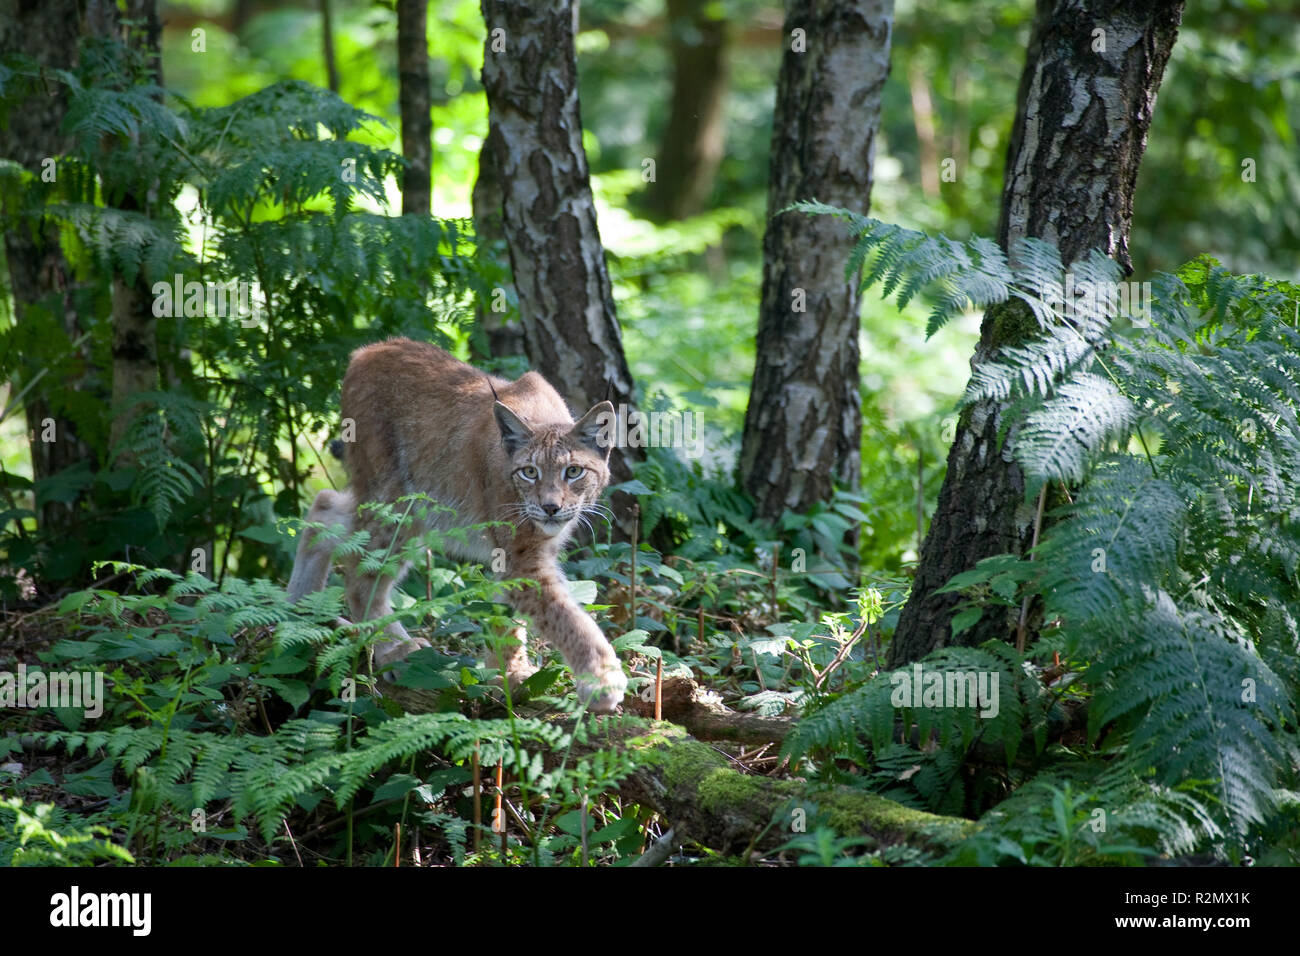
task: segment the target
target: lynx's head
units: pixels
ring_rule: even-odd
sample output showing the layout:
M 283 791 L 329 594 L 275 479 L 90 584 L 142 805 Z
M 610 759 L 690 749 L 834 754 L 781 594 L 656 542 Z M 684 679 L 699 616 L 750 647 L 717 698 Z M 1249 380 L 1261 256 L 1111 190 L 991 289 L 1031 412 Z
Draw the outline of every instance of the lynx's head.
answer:
M 517 497 L 517 506 L 512 508 L 514 521 L 529 520 L 544 536 L 553 537 L 562 533 L 586 513 L 597 513 L 599 495 L 609 481 L 608 460 L 611 447 L 601 442 L 606 436 L 606 424 L 613 420 L 614 410 L 609 401 L 598 403 L 575 424 L 550 424 L 531 427 L 499 400 L 494 408 L 510 470 L 509 479 Z

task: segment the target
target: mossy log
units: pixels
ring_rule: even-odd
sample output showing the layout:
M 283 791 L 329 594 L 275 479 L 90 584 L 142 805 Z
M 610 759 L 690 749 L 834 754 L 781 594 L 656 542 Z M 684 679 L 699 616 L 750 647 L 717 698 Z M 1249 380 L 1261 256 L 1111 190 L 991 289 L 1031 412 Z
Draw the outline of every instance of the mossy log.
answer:
M 720 696 L 688 677 L 678 676 L 662 681 L 661 712 L 663 719 L 685 728 L 691 736 L 701 740 L 731 742 L 750 745 L 773 744 L 780 746 L 796 724 L 796 718 L 781 716 L 764 716 L 732 710 L 723 704 Z M 1048 715 L 1047 741 L 1058 741 L 1067 735 L 1081 730 L 1086 726 L 1087 706 L 1084 700 L 1068 699 L 1060 702 Z M 989 743 L 977 739 L 967 757 L 978 763 L 1001 767 L 1006 765 L 1005 748 L 1000 742 Z M 624 708 L 642 717 L 654 717 L 655 702 L 628 696 Z M 1021 762 L 1029 762 L 1038 750 L 1033 729 L 1026 729 L 1019 750 Z M 909 740 L 913 747 L 921 746 L 918 729 L 913 727 L 907 737 L 901 717 L 897 722 L 897 741 Z
M 640 754 L 639 766 L 617 786 L 622 798 L 657 811 L 680 837 L 726 855 L 770 852 L 821 823 L 844 837 L 867 837 L 875 846 L 906 845 L 934 853 L 944 852 L 969 835 L 975 825 L 971 821 L 914 810 L 889 800 L 848 787 L 822 785 L 800 779 L 781 779 L 741 772 L 729 757 L 672 723 L 627 715 L 587 719 L 594 722 L 573 746 L 574 754 L 621 746 Z M 408 712 L 428 712 L 432 695 L 380 682 L 380 691 Z
M 720 696 L 687 677 L 665 678 L 662 683 L 661 704 L 661 718 L 684 728 L 697 739 L 734 742 L 745 744 L 782 743 L 795 721 L 788 717 L 759 715 L 734 711 L 723 704 Z M 655 702 L 629 696 L 623 708 L 642 717 L 649 718 L 654 716 Z
M 818 785 L 801 779 L 779 779 L 737 771 L 727 756 L 688 735 L 682 728 L 668 723 L 627 717 L 607 719 L 612 735 L 623 736 L 628 749 L 642 752 L 643 760 L 637 770 L 619 785 L 621 796 L 657 810 L 685 838 L 722 853 L 769 852 L 822 822 L 844 837 L 869 837 L 878 846 L 902 844 L 933 852 L 945 852 L 966 837 L 974 827 L 970 821 L 918 811 L 878 796 L 847 787 Z

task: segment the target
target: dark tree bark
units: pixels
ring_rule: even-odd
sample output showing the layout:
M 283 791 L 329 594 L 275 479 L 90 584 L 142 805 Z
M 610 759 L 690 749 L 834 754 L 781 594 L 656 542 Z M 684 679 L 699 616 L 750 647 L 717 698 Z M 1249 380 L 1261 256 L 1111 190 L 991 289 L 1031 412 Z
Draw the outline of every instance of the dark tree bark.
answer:
M 235 0 L 231 16 L 231 33 L 237 37 L 241 37 L 245 27 L 254 14 L 257 0 Z
M 74 275 L 61 250 L 58 227 L 31 209 L 9 207 L 7 214 L 31 214 L 5 230 L 4 245 L 17 324 L 25 326 L 53 323 L 75 343 L 83 331 L 73 300 Z M 70 69 L 74 64 L 82 21 L 81 5 L 75 0 L 54 0 L 36 5 L 15 0 L 0 0 L 0 55 L 23 54 L 50 69 Z M 65 155 L 71 145 L 60 129 L 68 106 L 62 85 L 52 81 L 45 85 L 36 85 L 22 101 L 10 104 L 4 124 L 0 124 L 0 153 L 40 177 L 45 169 L 44 161 Z M 52 391 L 77 387 L 77 383 L 46 376 L 28 393 L 24 401 L 34 477 L 38 482 L 82 462 L 95 466 L 95 455 L 66 415 L 51 400 Z M 36 513 L 40 531 L 56 535 L 74 522 L 76 506 L 47 501 Z M 42 371 L 33 363 L 12 383 L 15 392 Z
M 672 92 L 669 115 L 655 163 L 656 181 L 650 188 L 650 207 L 660 218 L 672 220 L 686 218 L 702 211 L 709 197 L 724 150 L 724 107 L 727 89 L 727 21 L 713 17 L 709 0 L 667 0 L 667 25 L 673 68 Z
M 572 0 L 550 4 L 527 3 L 516 0 L 481 0 L 487 31 L 483 76 L 490 112 L 489 140 L 502 188 L 502 218 L 519 305 L 527 357 L 579 414 L 606 397 L 616 405 L 633 406 L 633 382 L 625 359 L 589 181 L 589 171 L 582 140 L 574 41 L 577 24 L 577 4 Z M 634 448 L 615 448 L 610 462 L 614 482 L 630 479 Z M 623 526 L 625 503 L 615 500 L 615 510 Z
M 397 29 L 400 113 L 403 156 L 409 164 L 403 174 L 402 193 L 402 211 L 404 215 L 429 215 L 431 208 L 431 174 L 432 160 L 431 97 L 426 32 L 427 0 L 397 0 Z
M 1017 115 L 1008 152 L 998 239 L 1004 248 L 1023 236 L 1055 242 L 1066 264 L 1098 247 L 1131 272 L 1128 248 L 1134 188 L 1159 85 L 1176 38 L 1184 4 L 1179 0 L 1133 3 L 1110 0 L 1039 0 L 1019 90 Z M 960 418 L 945 478 L 909 600 L 902 613 L 889 656 L 890 667 L 910 662 L 953 642 L 950 625 L 958 595 L 933 593 L 954 575 L 997 553 L 1024 553 L 1030 540 L 1035 507 L 1024 501 L 1026 484 L 1007 444 L 997 438 L 1004 407 L 986 401 L 969 407 Z M 1035 327 L 1022 308 L 1004 305 L 986 312 L 971 369 L 990 359 L 998 349 L 1021 341 Z M 1011 624 L 1003 615 L 988 614 L 975 626 L 963 632 L 956 643 L 970 645 L 1008 637 Z
M 159 388 L 158 321 L 152 312 L 151 278 L 138 273 L 130 279 L 123 275 L 113 275 L 112 283 L 113 347 L 112 397 L 114 416 L 111 428 L 110 448 L 117 446 L 140 409 L 130 404 L 132 397 Z M 128 0 L 124 18 L 132 23 L 131 32 L 124 38 L 143 70 L 139 79 L 161 87 L 162 81 L 159 44 L 161 29 L 156 0 Z M 130 182 L 115 182 L 111 176 L 104 176 L 104 192 L 108 201 L 117 209 L 152 216 L 157 212 L 150 197 L 157 197 L 157 181 L 141 169 L 132 169 Z M 116 5 L 106 0 L 93 0 L 88 18 L 88 28 L 107 37 L 121 37 L 122 25 Z
M 147 73 L 152 82 L 161 87 L 163 83 L 160 44 L 162 33 L 162 24 L 159 16 L 157 0 L 127 0 L 125 18 L 135 22 L 138 33 L 130 38 L 131 45 L 140 51 L 144 58 Z
M 829 0 L 794 0 L 785 23 L 786 48 L 779 77 L 770 164 L 762 290 L 755 369 L 745 423 L 740 465 L 741 483 L 756 500 L 758 515 L 774 519 L 787 509 L 802 511 L 831 497 L 833 480 L 853 488 L 860 476 L 859 299 L 857 282 L 845 280 L 844 269 L 848 239 L 846 226 L 832 218 L 780 212 L 794 200 L 815 199 L 867 213 L 882 90 L 889 72 L 893 0 L 840 3 Z
M 333 30 L 333 21 L 332 0 L 320 0 L 320 5 L 322 20 L 322 53 L 326 71 L 328 88 L 335 93 L 339 92 L 339 77 L 337 68 Z M 399 5 L 399 39 L 401 34 L 400 19 L 400 2 Z

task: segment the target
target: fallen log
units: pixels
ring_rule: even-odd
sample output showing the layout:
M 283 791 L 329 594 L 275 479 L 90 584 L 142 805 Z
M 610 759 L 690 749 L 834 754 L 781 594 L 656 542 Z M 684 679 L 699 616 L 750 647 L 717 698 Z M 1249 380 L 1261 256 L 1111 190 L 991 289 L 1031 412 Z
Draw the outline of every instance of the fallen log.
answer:
M 664 679 L 662 683 L 662 718 L 684 728 L 697 739 L 753 744 L 771 743 L 780 745 L 794 724 L 793 718 L 742 713 L 726 707 L 718 694 L 703 687 L 691 678 L 679 676 Z M 655 710 L 654 701 L 630 696 L 624 706 L 641 717 L 652 718 Z
M 617 785 L 622 798 L 659 812 L 680 840 L 687 840 L 726 855 L 771 853 L 798 835 L 825 824 L 842 837 L 865 837 L 869 849 L 902 844 L 935 854 L 945 853 L 971 833 L 975 825 L 970 821 L 923 812 L 850 787 L 825 785 L 797 778 L 781 779 L 741 772 L 727 755 L 695 738 L 677 724 L 627 715 L 588 719 L 588 730 L 579 733 L 571 751 L 577 755 L 620 746 L 639 755 L 638 767 Z M 436 696 L 380 682 L 381 692 L 408 712 L 428 712 Z
M 751 745 L 771 743 L 779 747 L 793 728 L 797 718 L 778 716 L 762 716 L 732 710 L 723 704 L 720 695 L 684 675 L 663 679 L 661 699 L 663 719 L 683 727 L 696 739 L 712 741 L 725 741 Z M 1066 699 L 1049 711 L 1045 742 L 1058 741 L 1068 734 L 1079 731 L 1086 726 L 1087 712 L 1086 700 Z M 1005 747 L 1001 744 L 976 740 L 967 759 L 994 766 L 1006 766 Z M 654 701 L 629 695 L 623 707 L 642 717 L 652 718 L 655 710 Z M 1036 746 L 1034 730 L 1026 729 L 1018 751 L 1020 763 L 1029 763 L 1040 748 Z M 915 725 L 905 734 L 901 718 L 897 721 L 896 741 L 908 740 L 915 748 L 923 745 Z
M 683 729 L 669 723 L 626 717 L 601 720 L 629 750 L 639 751 L 642 759 L 637 769 L 618 786 L 623 798 L 657 810 L 680 836 L 724 854 L 769 853 L 819 824 L 827 825 L 842 837 L 867 837 L 872 848 L 903 844 L 934 853 L 944 853 L 971 833 L 975 825 L 971 821 L 914 810 L 890 800 L 849 787 L 823 785 L 796 778 L 784 779 L 746 774 L 733 768 L 728 756 L 688 735 Z

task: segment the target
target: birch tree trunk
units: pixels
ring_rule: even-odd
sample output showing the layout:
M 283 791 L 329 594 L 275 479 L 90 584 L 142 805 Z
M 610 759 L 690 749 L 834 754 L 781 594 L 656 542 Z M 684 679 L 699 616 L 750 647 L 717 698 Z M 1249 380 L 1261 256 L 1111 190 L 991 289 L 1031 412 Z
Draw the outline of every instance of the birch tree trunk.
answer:
M 472 205 L 476 234 L 481 255 L 492 255 L 494 249 L 505 245 L 502 221 L 503 192 L 499 174 L 489 140 L 485 140 L 480 150 L 478 173 L 472 193 Z M 496 358 L 526 354 L 522 326 L 517 322 L 507 322 L 505 311 L 497 311 L 495 302 L 476 301 L 476 321 L 483 332 L 482 342 L 485 352 L 471 337 L 471 348 L 480 353 L 479 358 Z
M 332 0 L 320 0 L 320 4 L 322 20 L 322 51 L 324 63 L 326 68 L 327 84 L 330 91 L 337 94 L 340 88 L 333 32 L 333 21 Z
M 590 187 L 579 106 L 575 46 L 577 7 L 575 0 L 537 5 L 513 0 L 481 0 L 487 31 L 483 80 L 489 103 L 490 124 L 489 141 L 502 189 L 502 221 L 518 298 L 527 358 L 580 414 L 605 397 L 618 405 L 632 406 L 633 383 L 625 358 Z M 610 462 L 614 482 L 629 479 L 635 448 L 615 448 Z M 626 505 L 615 500 L 616 515 Z
M 786 48 L 779 76 L 770 164 L 761 302 L 756 362 L 746 416 L 740 462 L 741 483 L 756 500 L 758 515 L 774 519 L 787 509 L 802 511 L 831 497 L 833 480 L 854 488 L 860 476 L 859 305 L 858 283 L 844 276 L 849 238 L 845 224 L 830 218 L 780 212 L 795 200 L 816 199 L 864 213 L 868 210 L 882 90 L 890 69 L 893 0 L 839 3 L 828 0 L 794 0 L 785 23 Z
M 1018 94 L 1017 114 L 1008 151 L 998 238 L 1004 248 L 1023 236 L 1055 242 L 1067 264 L 1095 248 L 1103 250 L 1131 273 L 1128 245 L 1136 180 L 1161 79 L 1176 38 L 1184 4 L 1181 0 L 1129 3 L 1112 0 L 1039 0 Z M 960 417 L 945 479 L 909 600 L 902 613 L 888 659 L 891 667 L 914 661 L 951 642 L 951 620 L 959 595 L 933 593 L 952 577 L 993 554 L 1025 552 L 1032 529 L 1035 507 L 1023 501 L 1026 484 L 1009 446 L 997 440 L 1004 408 L 996 402 L 978 402 Z M 971 367 L 987 361 L 999 348 L 1022 341 L 1035 325 L 1016 303 L 987 311 Z M 970 645 L 1009 637 L 1010 619 L 988 613 L 977 625 L 962 633 L 957 643 Z

